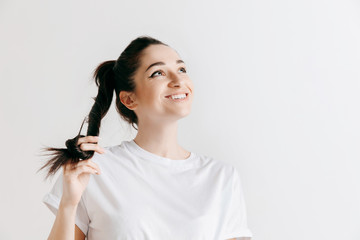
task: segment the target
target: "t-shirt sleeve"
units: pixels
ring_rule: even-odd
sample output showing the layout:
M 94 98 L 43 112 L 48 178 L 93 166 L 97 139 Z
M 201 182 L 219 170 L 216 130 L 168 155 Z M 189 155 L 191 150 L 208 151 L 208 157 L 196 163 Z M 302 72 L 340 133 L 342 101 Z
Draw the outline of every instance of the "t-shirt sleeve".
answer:
M 61 169 L 61 173 L 57 179 L 51 190 L 51 191 L 44 195 L 42 201 L 55 215 L 56 216 L 62 195 L 63 187 L 62 189 L 63 179 L 63 174 Z M 80 228 L 83 233 L 87 236 L 88 227 L 90 220 L 88 216 L 86 208 L 84 202 L 83 197 L 82 197 L 78 205 L 75 220 L 75 224 Z
M 246 205 L 243 192 L 240 176 L 236 168 L 232 167 L 233 174 L 232 183 L 232 193 L 225 220 L 225 233 L 222 239 L 229 239 L 234 238 L 238 240 L 241 237 L 253 237 L 252 233 L 247 225 L 247 218 Z

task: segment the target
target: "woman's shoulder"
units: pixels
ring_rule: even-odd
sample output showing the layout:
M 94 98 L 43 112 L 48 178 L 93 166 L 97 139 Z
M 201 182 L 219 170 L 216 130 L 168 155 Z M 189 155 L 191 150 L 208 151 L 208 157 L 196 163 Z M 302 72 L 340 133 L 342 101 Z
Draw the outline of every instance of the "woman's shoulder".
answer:
M 215 169 L 225 171 L 229 173 L 232 173 L 234 170 L 234 165 L 228 162 L 223 159 L 206 154 L 199 153 L 195 153 L 199 158 L 203 159 L 204 162 L 208 165 Z

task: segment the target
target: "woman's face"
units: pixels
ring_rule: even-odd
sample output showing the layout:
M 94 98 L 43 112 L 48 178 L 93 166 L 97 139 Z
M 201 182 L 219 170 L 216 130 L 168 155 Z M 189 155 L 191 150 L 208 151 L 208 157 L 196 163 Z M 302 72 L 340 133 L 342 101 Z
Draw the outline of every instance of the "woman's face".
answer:
M 139 120 L 143 119 L 166 120 L 174 121 L 186 116 L 190 113 L 193 97 L 193 84 L 187 73 L 185 64 L 176 52 L 170 47 L 158 44 L 159 45 L 151 45 L 144 50 L 140 61 L 140 65 L 134 76 L 135 86 L 133 109 L 138 116 Z M 171 95 L 179 97 L 183 97 L 182 93 L 187 96 L 183 99 L 173 99 Z

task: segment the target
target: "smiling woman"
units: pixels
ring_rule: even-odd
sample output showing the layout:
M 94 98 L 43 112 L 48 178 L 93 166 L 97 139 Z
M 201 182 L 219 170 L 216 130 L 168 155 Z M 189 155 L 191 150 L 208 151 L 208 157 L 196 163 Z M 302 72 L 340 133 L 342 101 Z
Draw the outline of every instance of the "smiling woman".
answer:
M 94 73 L 95 82 L 98 87 L 98 93 L 88 117 L 87 136 L 80 135 L 84 122 L 75 138 L 66 141 L 67 148 L 46 148 L 54 156 L 40 169 L 49 168 L 47 177 L 53 175 L 58 169 L 63 170 L 50 192 L 45 195 L 43 201 L 56 216 L 55 220 L 48 239 L 119 239 L 156 240 L 163 239 L 196 240 L 200 239 L 215 240 L 236 239 L 249 240 L 252 234 L 247 225 L 246 207 L 239 173 L 235 167 L 224 162 L 205 155 L 186 150 L 177 143 L 178 120 L 190 114 L 194 93 L 194 85 L 186 70 L 185 63 L 174 49 L 156 39 L 146 36 L 142 36 L 132 41 L 116 60 L 105 61 L 98 66 Z M 102 147 L 98 144 L 101 119 L 105 116 L 111 104 L 114 91 L 116 95 L 116 108 L 122 118 L 138 130 L 135 138 L 113 146 Z
M 149 46 L 142 51 L 139 68 L 134 75 L 135 90 L 120 93 L 120 99 L 123 99 L 128 104 L 127 107 L 135 112 L 139 119 L 147 119 L 138 124 L 144 124 L 144 129 L 155 125 L 153 121 L 166 123 L 170 126 L 177 123 L 176 120 L 180 119 L 186 116 L 190 113 L 194 87 L 192 82 L 186 71 L 184 61 L 180 59 L 179 55 L 169 46 L 161 44 L 157 44 Z M 183 98 L 177 95 L 185 93 L 187 97 Z M 173 138 L 171 141 L 175 143 Z

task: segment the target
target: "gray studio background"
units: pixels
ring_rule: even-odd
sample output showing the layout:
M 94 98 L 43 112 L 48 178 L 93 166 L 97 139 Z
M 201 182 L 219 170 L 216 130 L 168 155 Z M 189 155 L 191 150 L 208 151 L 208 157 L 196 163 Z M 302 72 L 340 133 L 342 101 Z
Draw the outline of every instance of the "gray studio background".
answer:
M 35 173 L 46 159 L 38 156 L 42 146 L 64 147 L 65 140 L 76 135 L 83 119 L 89 112 L 97 89 L 91 78 L 92 72 L 99 63 L 111 59 L 116 59 L 131 40 L 141 35 L 148 35 L 157 38 L 175 48 L 186 63 L 188 72 L 195 85 L 195 95 L 191 115 L 179 121 L 179 141 L 185 149 L 211 156 L 236 166 L 241 175 L 247 206 L 249 227 L 257 240 L 277 240 L 360 239 L 360 166 L 359 162 L 360 132 L 360 5 L 358 1 L 343 0 L 267 1 L 189 1 L 89 1 L 1 0 L 0 5 L 0 70 L 1 124 L 0 239 L 47 239 L 55 217 L 40 200 L 50 189 L 55 181 L 43 181 L 46 172 Z M 118 116 L 113 105 L 102 123 L 100 144 L 104 146 L 117 144 L 135 137 L 136 132 Z

